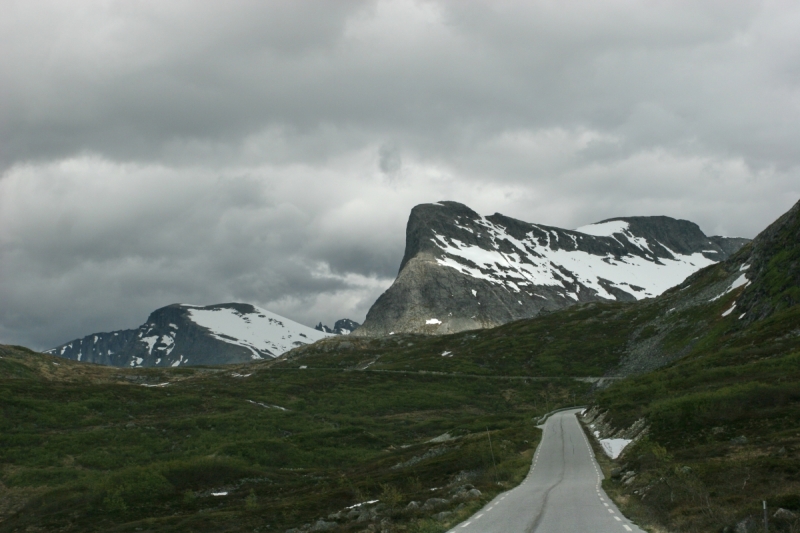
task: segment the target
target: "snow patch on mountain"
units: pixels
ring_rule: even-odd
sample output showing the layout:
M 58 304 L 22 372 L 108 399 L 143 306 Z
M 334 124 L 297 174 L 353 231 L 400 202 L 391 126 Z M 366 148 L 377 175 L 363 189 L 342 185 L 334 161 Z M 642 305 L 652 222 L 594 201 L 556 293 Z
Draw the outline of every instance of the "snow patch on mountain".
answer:
M 594 290 L 601 298 L 616 299 L 603 285 L 609 284 L 641 299 L 656 296 L 678 284 L 695 271 L 715 263 L 700 252 L 686 255 L 671 251 L 673 259 L 633 255 L 617 257 L 611 254 L 597 255 L 580 250 L 552 249 L 549 239 L 543 246 L 531 231 L 523 241 L 508 234 L 503 227 L 484 218 L 479 221 L 491 238 L 493 250 L 466 244 L 456 238 L 448 238 L 434 232 L 431 240 L 446 254 L 436 260 L 439 265 L 452 268 L 464 274 L 502 286 L 514 292 L 526 292 L 530 297 L 534 294 L 530 289 L 536 286 L 550 286 L 568 289 L 568 285 L 579 283 Z M 652 253 L 647 240 L 625 232 L 629 223 L 622 221 L 612 221 L 580 228 L 581 230 L 594 231 L 602 236 L 609 232 L 620 234 L 643 251 Z M 574 292 L 566 292 L 569 297 L 577 301 L 579 296 Z M 501 244 L 507 250 L 510 242 L 514 252 L 501 251 Z M 568 234 L 574 239 L 581 236 Z
M 241 346 L 250 350 L 252 359 L 262 359 L 264 355 L 277 356 L 299 345 L 311 343 L 331 335 L 307 327 L 260 308 L 253 306 L 255 312 L 244 313 L 232 308 L 223 307 L 215 308 L 192 308 L 188 310 L 189 318 L 195 323 L 208 329 L 213 337 L 224 342 Z
M 628 222 L 620 220 L 613 220 L 604 222 L 596 223 L 580 227 L 575 230 L 577 232 L 595 236 L 600 236 L 609 237 L 616 233 L 621 233 L 627 230 L 630 226 Z

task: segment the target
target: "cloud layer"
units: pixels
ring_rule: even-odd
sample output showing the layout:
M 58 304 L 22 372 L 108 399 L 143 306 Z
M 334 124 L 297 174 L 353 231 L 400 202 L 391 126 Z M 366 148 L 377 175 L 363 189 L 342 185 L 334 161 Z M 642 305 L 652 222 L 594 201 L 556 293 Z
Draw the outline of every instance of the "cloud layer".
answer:
M 186 2 L 0 2 L 0 327 L 0 342 L 19 343 L 42 349 L 90 332 L 137 326 L 156 307 L 177 302 L 207 304 L 233 300 L 252 302 L 306 324 L 346 317 L 361 321 L 373 300 L 391 283 L 403 252 L 405 219 L 413 204 L 444 199 L 458 200 L 487 215 L 496 211 L 528 221 L 572 227 L 614 216 L 664 214 L 697 222 L 709 234 L 753 236 L 799 198 L 800 185 L 800 7 L 785 2 L 557 2 L 312 1 L 200 3 Z

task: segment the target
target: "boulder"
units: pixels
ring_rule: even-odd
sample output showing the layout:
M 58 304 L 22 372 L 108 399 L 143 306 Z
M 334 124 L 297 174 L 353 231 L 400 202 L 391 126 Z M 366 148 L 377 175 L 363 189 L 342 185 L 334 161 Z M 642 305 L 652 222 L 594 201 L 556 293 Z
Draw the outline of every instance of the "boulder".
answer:
M 337 522 L 329 522 L 319 519 L 308 531 L 314 532 L 329 531 L 337 527 Z
M 783 508 L 779 508 L 773 515 L 773 518 L 778 521 L 792 521 L 798 518 L 798 514 Z
M 430 498 L 424 503 L 421 509 L 424 511 L 431 511 L 449 504 L 449 500 L 441 498 Z

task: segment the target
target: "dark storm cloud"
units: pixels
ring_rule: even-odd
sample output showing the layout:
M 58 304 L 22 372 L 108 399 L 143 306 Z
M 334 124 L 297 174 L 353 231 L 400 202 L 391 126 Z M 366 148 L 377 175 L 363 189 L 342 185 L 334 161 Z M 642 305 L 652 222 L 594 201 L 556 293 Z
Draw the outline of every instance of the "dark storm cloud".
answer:
M 249 301 L 308 324 L 350 316 L 358 321 L 397 272 L 408 211 L 416 203 L 453 198 L 487 214 L 497 211 L 526 220 L 571 227 L 613 216 L 663 214 L 697 221 L 707 233 L 752 236 L 800 197 L 800 36 L 800 7 L 772 2 L 447 2 L 427 1 L 185 2 L 0 2 L 0 316 L 0 342 L 17 342 L 43 348 L 96 330 L 136 326 L 156 307 L 175 302 Z

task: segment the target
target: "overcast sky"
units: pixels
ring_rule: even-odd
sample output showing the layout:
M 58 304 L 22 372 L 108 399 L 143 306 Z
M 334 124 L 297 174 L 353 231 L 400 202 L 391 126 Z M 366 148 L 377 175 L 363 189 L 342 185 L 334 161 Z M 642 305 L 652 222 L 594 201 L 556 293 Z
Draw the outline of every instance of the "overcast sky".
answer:
M 136 327 L 156 308 L 172 303 L 250 302 L 307 325 L 348 317 L 358 321 L 398 272 L 408 211 L 418 203 L 454 199 L 484 214 L 498 212 L 524 220 L 569 228 L 615 216 L 660 214 L 696 221 L 707 234 L 752 237 L 800 198 L 800 4 L 794 2 L 700 1 L 345 1 L 72 1 L 0 0 L 0 341 L 44 349 L 93 332 Z

